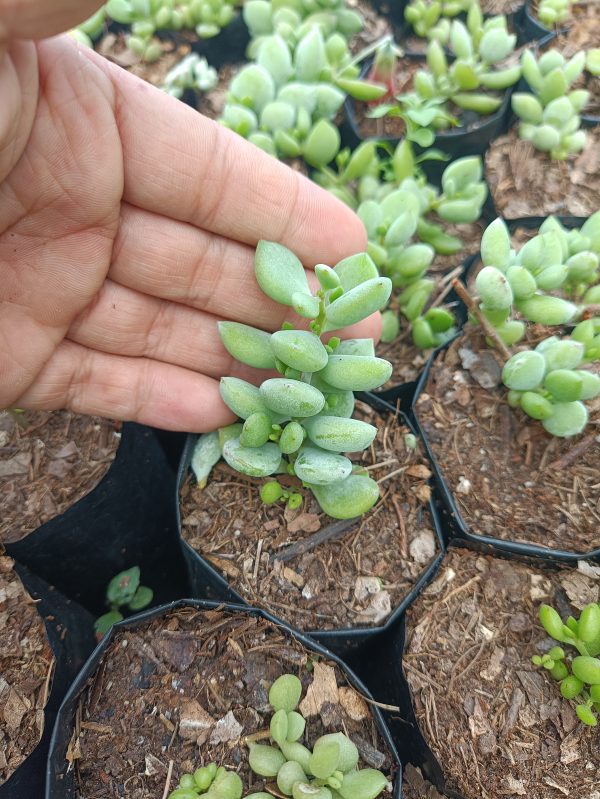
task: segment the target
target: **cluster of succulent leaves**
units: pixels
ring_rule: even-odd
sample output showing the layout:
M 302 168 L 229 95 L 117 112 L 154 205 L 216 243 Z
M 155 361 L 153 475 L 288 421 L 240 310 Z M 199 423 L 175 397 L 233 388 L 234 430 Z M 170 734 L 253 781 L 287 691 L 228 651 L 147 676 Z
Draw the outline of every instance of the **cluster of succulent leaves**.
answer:
M 124 619 L 122 611 L 123 607 L 135 613 L 145 608 L 152 602 L 153 592 L 151 588 L 140 584 L 140 569 L 137 565 L 118 574 L 112 578 L 107 587 L 106 594 L 106 605 L 111 609 L 95 621 L 95 632 L 102 637 L 114 624 Z
M 586 63 L 585 68 L 592 76 L 596 77 L 600 76 L 600 48 L 591 48 L 586 53 Z
M 236 0 L 108 0 L 105 6 L 107 14 L 114 20 L 122 24 L 132 25 L 132 36 L 145 40 L 159 30 L 194 29 L 199 38 L 211 38 L 215 36 L 234 19 Z
M 583 315 L 587 305 L 595 305 L 600 298 L 600 287 L 597 283 L 600 247 L 600 212 L 596 212 L 579 230 L 566 231 L 555 218 L 550 217 L 541 225 L 539 233 L 516 251 L 511 248 L 509 233 L 503 221 L 497 218 L 484 232 L 481 245 L 481 256 L 484 266 L 475 278 L 481 311 L 506 345 L 516 344 L 526 333 L 526 321 L 552 326 L 571 323 Z M 580 366 L 600 360 L 600 319 L 592 316 L 576 325 L 569 337 L 548 336 L 534 348 L 518 352 L 507 361 L 502 372 L 503 383 L 509 389 L 508 402 L 512 407 L 520 407 L 531 417 L 541 421 L 546 431 L 561 438 L 576 435 L 584 429 L 588 420 L 588 412 L 584 402 L 600 395 L 600 377 Z M 583 300 L 582 305 L 545 292 L 558 290 L 576 300 Z M 523 319 L 512 318 L 514 308 Z
M 539 20 L 545 27 L 550 28 L 557 26 L 568 19 L 573 1 L 574 0 L 540 0 L 537 10 L 537 16 Z
M 450 32 L 450 19 L 462 13 L 467 12 L 475 0 L 412 0 L 405 8 L 404 16 L 406 21 L 412 28 L 418 37 L 430 39 L 436 39 L 442 43 L 448 43 Z
M 453 316 L 445 309 L 432 309 L 422 315 L 435 287 L 435 281 L 425 277 L 436 253 L 449 254 L 460 251 L 462 243 L 457 237 L 449 235 L 439 225 L 425 219 L 427 214 L 436 213 L 444 222 L 469 223 L 478 219 L 487 194 L 480 157 L 467 157 L 458 159 L 448 166 L 442 175 L 442 192 L 428 185 L 408 140 L 404 138 L 389 155 L 382 157 L 374 141 L 365 141 L 352 153 L 344 149 L 337 157 L 337 172 L 327 166 L 313 176 L 315 181 L 329 190 L 355 210 L 365 225 L 369 237 L 368 252 L 381 274 L 391 277 L 393 288 L 401 292 L 398 299 L 401 313 L 410 323 L 414 343 L 420 347 L 427 348 L 441 344 L 455 333 Z M 384 312 L 383 342 L 391 341 L 399 332 L 400 324 L 396 313 L 390 310 Z M 427 153 L 420 160 L 429 157 Z
M 201 91 L 208 91 L 216 86 L 218 81 L 217 71 L 209 65 L 206 59 L 192 52 L 175 64 L 168 72 L 161 87 L 164 91 L 180 100 L 186 90 Z
M 304 735 L 306 724 L 305 719 L 297 710 L 302 691 L 301 681 L 295 675 L 286 674 L 279 677 L 272 685 L 269 692 L 269 702 L 274 711 L 270 724 L 271 745 L 250 743 L 249 764 L 254 773 L 265 778 L 275 778 L 280 794 L 298 799 L 330 799 L 334 796 L 343 799 L 375 799 L 389 784 L 383 772 L 370 768 L 358 769 L 359 756 L 358 749 L 351 739 L 342 732 L 325 734 L 316 740 L 311 750 L 299 741 Z M 270 794 L 253 794 L 253 799 L 268 799 Z
M 191 464 L 201 486 L 205 483 L 212 467 L 221 457 L 235 470 L 258 478 L 281 473 L 295 475 L 312 491 L 322 509 L 333 518 L 352 518 L 364 514 L 379 499 L 379 485 L 341 453 L 362 451 L 371 444 L 378 430 L 373 425 L 351 418 L 354 408 L 354 391 L 366 391 L 379 387 L 389 379 L 393 367 L 385 360 L 375 357 L 373 339 L 330 339 L 324 344 L 320 335 L 359 322 L 387 304 L 392 288 L 390 279 L 380 276 L 367 252 L 345 258 L 333 268 L 321 263 L 314 268 L 320 286 L 315 296 L 310 290 L 302 263 L 292 252 L 278 243 L 261 241 L 256 249 L 255 270 L 260 289 L 269 297 L 310 320 L 310 330 L 296 330 L 289 322 L 273 334 L 236 322 L 219 322 L 219 333 L 224 346 L 236 360 L 254 368 L 279 371 L 280 377 L 269 377 L 258 387 L 235 377 L 222 377 L 220 388 L 223 401 L 243 421 L 200 437 Z M 271 498 L 270 502 L 282 498 L 297 504 L 296 493 Z
M 368 116 L 376 118 L 388 115 L 402 118 L 406 122 L 408 138 L 427 148 L 433 143 L 436 131 L 458 124 L 458 119 L 451 115 L 452 105 L 483 116 L 495 112 L 502 103 L 502 95 L 497 93 L 515 84 L 522 74 L 520 64 L 498 68 L 514 51 L 516 36 L 508 32 L 506 16 L 500 15 L 484 20 L 479 6 L 473 3 L 468 10 L 466 25 L 457 18 L 451 22 L 447 44 L 454 58 L 449 62 L 442 43 L 435 38 L 430 41 L 426 52 L 427 69 L 417 69 L 413 78 L 413 91 L 397 95 L 395 103 L 384 103 L 371 111 Z
M 254 61 L 242 68 L 229 84 L 227 100 L 221 119 L 222 123 L 276 157 L 303 157 L 311 166 L 320 167 L 331 161 L 339 151 L 340 133 L 331 121 L 342 105 L 347 94 L 367 101 L 380 97 L 386 92 L 386 87 L 358 79 L 358 62 L 365 54 L 351 58 L 345 36 L 334 28 L 335 16 L 312 14 L 304 23 L 293 28 L 291 23 L 286 23 L 286 31 L 260 35 L 251 42 L 250 48 Z M 275 14 L 286 14 L 290 19 L 295 13 L 294 8 L 284 5 Z M 244 8 L 244 16 L 248 16 L 252 7 L 264 0 L 252 0 Z
M 508 347 L 520 340 L 525 332 L 525 322 L 510 317 L 514 309 L 525 321 L 552 326 L 569 324 L 582 316 L 586 306 L 600 303 L 600 293 L 598 268 L 600 263 L 600 212 L 595 212 L 581 228 L 567 231 L 555 217 L 548 217 L 540 227 L 538 233 L 517 250 L 512 249 L 509 232 L 502 219 L 497 219 L 485 229 L 481 243 L 481 260 L 484 267 L 477 275 L 476 286 L 481 302 L 480 308 Z M 555 296 L 549 292 L 558 292 L 564 296 Z
M 576 712 L 579 719 L 586 725 L 597 726 L 598 720 L 595 712 L 600 712 L 600 641 L 600 606 L 594 602 L 583 608 L 578 620 L 571 616 L 563 623 L 560 614 L 550 605 L 541 605 L 539 613 L 540 622 L 548 634 L 558 642 L 574 648 L 579 654 L 574 657 L 559 646 L 552 647 L 548 653 L 542 656 L 533 656 L 532 661 L 535 665 L 545 668 L 553 679 L 559 682 L 561 695 L 567 699 L 577 701 Z
M 214 763 L 209 763 L 208 765 L 200 767 L 192 773 L 184 773 L 181 777 L 177 787 L 169 793 L 168 799 L 212 799 L 241 799 L 243 792 L 243 783 L 238 774 Z
M 530 141 L 536 149 L 549 153 L 552 159 L 562 160 L 582 150 L 586 141 L 586 132 L 580 129 L 581 122 L 580 113 L 589 100 L 590 93 L 584 89 L 569 89 L 581 75 L 586 65 L 586 51 L 580 51 L 568 60 L 557 50 L 549 49 L 537 59 L 530 50 L 524 51 L 521 61 L 523 75 L 531 91 L 515 93 L 511 99 L 513 111 L 521 120 L 518 131 L 521 138 Z

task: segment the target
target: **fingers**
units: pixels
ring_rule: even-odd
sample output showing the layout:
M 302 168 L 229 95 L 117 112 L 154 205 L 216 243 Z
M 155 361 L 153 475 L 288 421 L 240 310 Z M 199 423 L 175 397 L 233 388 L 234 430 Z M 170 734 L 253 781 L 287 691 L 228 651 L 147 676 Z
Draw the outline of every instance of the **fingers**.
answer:
M 0 42 L 11 38 L 18 39 L 36 39 L 52 36 L 69 29 L 82 22 L 94 13 L 102 4 L 101 0 L 33 0 L 0 0 Z
M 96 352 L 65 340 L 57 349 L 30 389 L 18 399 L 16 405 L 23 408 L 46 409 L 69 408 L 77 412 L 139 422 L 167 430 L 205 432 L 235 421 L 234 417 L 221 400 L 218 382 L 207 376 L 174 366 L 142 358 L 129 358 Z
M 125 201 L 158 214 L 167 212 L 171 217 L 252 246 L 262 239 L 278 241 L 293 250 L 307 267 L 319 262 L 334 263 L 346 256 L 366 249 L 366 235 L 362 224 L 351 210 L 327 192 L 235 134 L 130 74 L 90 53 L 101 68 L 108 72 L 116 88 L 116 108 L 125 161 Z

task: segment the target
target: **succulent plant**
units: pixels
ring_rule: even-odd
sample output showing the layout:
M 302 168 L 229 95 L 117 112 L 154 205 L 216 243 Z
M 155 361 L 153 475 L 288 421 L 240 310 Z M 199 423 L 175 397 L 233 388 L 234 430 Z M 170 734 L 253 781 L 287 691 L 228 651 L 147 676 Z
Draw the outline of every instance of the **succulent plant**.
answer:
M 216 86 L 218 81 L 218 75 L 216 70 L 208 64 L 207 59 L 195 53 L 190 53 L 174 65 L 166 75 L 161 88 L 170 95 L 180 99 L 186 90 L 208 91 Z
M 117 22 L 132 26 L 132 37 L 147 40 L 158 30 L 178 30 L 184 28 L 194 29 L 200 38 L 210 38 L 215 36 L 232 21 L 235 13 L 235 0 L 108 0 L 105 6 L 106 13 Z
M 596 77 L 600 76 L 600 48 L 592 48 L 587 51 L 586 56 L 586 71 L 590 73 L 592 76 Z
M 210 763 L 205 766 L 200 767 L 192 773 L 185 773 L 181 776 L 178 786 L 168 794 L 168 799 L 199 799 L 199 797 L 206 797 L 206 799 L 241 799 L 243 791 L 243 782 L 237 773 L 215 763 Z
M 532 51 L 525 50 L 521 60 L 523 75 L 532 91 L 515 93 L 511 100 L 513 110 L 520 120 L 519 137 L 531 142 L 536 149 L 549 153 L 552 159 L 563 160 L 583 149 L 586 141 L 586 132 L 580 129 L 580 113 L 589 100 L 589 92 L 584 89 L 569 90 L 583 72 L 586 64 L 586 52 L 581 51 L 567 61 L 558 50 L 551 49 L 544 52 L 537 60 Z
M 545 27 L 550 28 L 557 26 L 561 23 L 568 19 L 570 12 L 573 0 L 540 0 L 537 11 L 537 16 L 539 20 Z
M 448 42 L 450 31 L 450 19 L 469 10 L 471 4 L 478 0 L 413 0 L 405 7 L 404 18 L 410 24 L 417 36 L 429 39 L 435 39 L 444 44 Z
M 344 799 L 375 799 L 384 790 L 390 787 L 387 779 L 383 773 L 373 768 L 359 768 L 359 752 L 353 741 L 342 731 L 322 735 L 313 743 L 312 751 L 299 741 L 304 736 L 306 721 L 297 709 L 301 697 L 302 687 L 300 680 L 293 674 L 284 674 L 273 683 L 269 692 L 269 702 L 274 711 L 270 724 L 271 745 L 266 745 L 249 741 L 249 765 L 256 775 L 274 779 L 281 794 L 298 799 L 331 799 L 335 796 Z
M 279 0 L 275 3 L 265 0 L 246 0 L 243 6 L 243 16 L 252 38 L 247 55 L 254 60 L 263 37 L 276 34 L 282 37 L 292 49 L 316 24 L 326 39 L 336 32 L 346 39 L 363 29 L 363 21 L 361 15 L 353 9 L 348 8 L 343 0 Z
M 142 610 L 152 602 L 154 592 L 148 587 L 140 584 L 140 569 L 137 565 L 118 574 L 112 578 L 107 587 L 106 594 L 106 603 L 111 609 L 97 619 L 94 628 L 97 635 L 102 636 L 115 624 L 124 618 L 122 611 L 124 607 L 135 612 Z
M 372 339 L 341 340 L 333 336 L 324 344 L 321 335 L 364 319 L 387 303 L 392 288 L 390 279 L 380 276 L 367 252 L 346 258 L 332 268 L 322 263 L 315 268 L 320 287 L 315 297 L 310 291 L 302 264 L 291 251 L 273 242 L 259 242 L 255 263 L 257 281 L 266 295 L 311 321 L 309 330 L 296 330 L 289 324 L 272 334 L 236 322 L 220 322 L 219 333 L 228 352 L 241 363 L 260 369 L 278 370 L 280 377 L 268 377 L 258 388 L 243 380 L 227 376 L 221 379 L 221 395 L 227 406 L 244 421 L 200 437 L 191 463 L 201 486 L 205 483 L 211 468 L 221 456 L 235 470 L 259 478 L 281 473 L 295 475 L 311 490 L 325 513 L 335 518 L 353 518 L 366 512 L 379 499 L 378 485 L 341 453 L 362 451 L 372 443 L 377 431 L 373 425 L 351 418 L 354 407 L 353 391 L 374 389 L 386 382 L 391 374 L 391 364 L 375 356 Z M 263 487 L 262 498 L 271 502 L 281 499 L 297 504 L 297 494 L 279 490 L 272 480 Z
M 567 700 L 577 700 L 576 711 L 579 720 L 589 726 L 597 726 L 598 721 L 596 713 L 600 711 L 600 644 L 600 606 L 593 602 L 584 607 L 578 619 L 571 616 L 564 623 L 558 612 L 550 605 L 541 605 L 539 612 L 540 621 L 546 632 L 559 643 L 572 647 L 579 653 L 575 657 L 560 646 L 554 646 L 545 654 L 532 656 L 532 662 L 548 671 L 551 677 L 559 683 L 562 696 Z
M 256 53 L 256 62 L 245 66 L 233 79 L 229 87 L 228 99 L 221 118 L 222 123 L 273 155 L 292 158 L 302 156 L 311 166 L 320 167 L 331 161 L 339 151 L 340 137 L 338 129 L 330 121 L 340 108 L 347 94 L 368 100 L 382 96 L 386 91 L 385 87 L 358 80 L 358 57 L 351 58 L 345 38 L 337 32 L 324 37 L 321 26 L 314 24 L 292 48 L 279 33 L 261 37 Z

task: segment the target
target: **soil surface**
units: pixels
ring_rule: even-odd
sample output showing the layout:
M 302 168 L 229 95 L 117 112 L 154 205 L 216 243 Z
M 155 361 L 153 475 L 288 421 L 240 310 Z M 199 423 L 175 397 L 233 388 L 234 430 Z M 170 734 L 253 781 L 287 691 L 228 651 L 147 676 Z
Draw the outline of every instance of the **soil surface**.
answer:
M 331 518 L 322 513 L 311 493 L 293 476 L 286 481 L 305 497 L 302 507 L 294 512 L 280 504 L 264 505 L 260 499 L 259 488 L 264 481 L 238 474 L 221 461 L 214 470 L 205 490 L 196 489 L 191 474 L 181 488 L 182 533 L 185 540 L 224 575 L 232 587 L 250 603 L 264 608 L 303 630 L 322 630 L 379 625 L 396 608 L 437 553 L 438 546 L 428 508 L 430 471 L 422 452 L 407 449 L 404 439 L 408 429 L 390 419 L 381 417 L 362 403 L 355 416 L 379 426 L 379 432 L 370 450 L 350 457 L 368 467 L 370 476 L 381 481 L 382 499 L 361 519 L 345 524 L 335 538 L 320 543 L 319 538 L 332 524 Z M 288 546 L 306 540 L 314 544 L 309 551 L 281 559 Z M 282 484 L 287 478 L 277 476 Z
M 370 0 L 346 0 L 345 4 L 347 7 L 357 11 L 362 15 L 364 22 L 363 30 L 354 36 L 349 43 L 350 50 L 353 55 L 358 54 L 362 49 L 388 35 L 392 34 L 392 25 L 390 21 L 386 16 L 381 14 L 374 8 Z
M 600 577 L 588 577 L 574 569 L 557 574 L 459 549 L 450 551 L 439 577 L 428 587 L 410 609 L 407 616 L 407 643 L 403 664 L 421 731 L 443 768 L 450 788 L 460 791 L 467 799 L 551 799 L 564 796 L 574 799 L 597 799 L 600 741 L 596 729 L 582 725 L 575 715 L 574 704 L 562 698 L 556 682 L 530 662 L 532 655 L 546 653 L 554 643 L 537 622 L 540 603 L 554 604 L 564 618 L 572 612 L 571 601 L 578 607 L 599 599 Z
M 417 404 L 418 416 L 468 529 L 473 533 L 584 553 L 600 546 L 600 483 L 598 479 L 599 444 L 596 440 L 600 418 L 600 398 L 586 403 L 591 420 L 583 434 L 575 438 L 561 439 L 547 434 L 540 423 L 530 419 L 522 411 L 509 408 L 505 398 L 506 390 L 499 385 L 501 368 L 494 351 L 487 347 L 479 333 L 470 330 L 443 352 L 432 367 L 427 385 Z
M 44 709 L 50 692 L 54 663 L 54 657 L 47 639 L 44 623 L 37 612 L 35 603 L 28 594 L 17 575 L 13 570 L 13 560 L 0 554 L 0 784 L 4 783 L 31 753 L 40 741 L 44 727 Z
M 594 129 L 587 130 L 587 143 L 581 153 L 564 161 L 552 161 L 548 154 L 536 150 L 531 143 L 518 138 L 516 125 L 506 134 L 494 140 L 485 157 L 486 178 L 498 213 L 507 219 L 531 216 L 547 216 L 552 214 L 588 217 L 598 209 L 600 193 L 600 133 Z
M 304 742 L 310 746 L 323 733 L 343 730 L 357 743 L 363 764 L 378 768 L 393 779 L 394 764 L 364 700 L 348 684 L 342 671 L 335 665 L 319 658 L 268 622 L 241 614 L 185 608 L 171 613 L 144 626 L 116 635 L 78 704 L 68 756 L 75 763 L 78 798 L 123 797 L 143 799 L 162 797 L 167 782 L 173 790 L 182 772 L 192 772 L 201 765 L 213 762 L 236 770 L 244 782 L 244 795 L 264 789 L 265 780 L 253 774 L 248 767 L 246 736 L 268 730 L 271 713 L 268 703 L 268 688 L 283 673 L 295 673 L 305 686 L 300 709 L 307 721 Z M 173 767 L 170 783 L 167 776 L 170 761 Z M 268 733 L 257 738 L 267 744 Z M 390 799 L 387 790 L 381 799 Z
M 69 411 L 38 412 L 28 411 L 13 415 L 5 411 L 0 413 L 0 495 L 2 499 L 2 514 L 0 520 L 0 542 L 9 543 L 19 540 L 47 521 L 62 513 L 93 489 L 105 474 L 114 458 L 120 439 L 120 423 L 100 418 L 75 414 Z
M 482 12 L 486 15 L 511 14 L 523 7 L 523 0 L 480 0 L 480 5 Z

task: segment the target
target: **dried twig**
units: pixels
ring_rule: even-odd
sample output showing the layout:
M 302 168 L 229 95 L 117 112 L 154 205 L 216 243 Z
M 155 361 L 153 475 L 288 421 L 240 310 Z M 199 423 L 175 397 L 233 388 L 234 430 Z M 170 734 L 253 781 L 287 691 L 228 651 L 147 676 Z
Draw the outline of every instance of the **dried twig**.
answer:
M 548 465 L 545 469 L 554 469 L 561 470 L 571 466 L 574 463 L 595 443 L 600 442 L 600 436 L 597 431 L 588 435 L 577 444 L 571 448 L 562 456 Z
M 466 288 L 458 279 L 454 279 L 452 285 L 459 296 L 467 306 L 468 310 L 476 317 L 486 336 L 492 340 L 496 348 L 503 356 L 506 361 L 513 355 L 500 337 L 496 330 L 480 310 L 478 305 L 473 299 Z
M 322 543 L 342 537 L 361 517 L 354 517 L 354 518 L 335 521 L 313 534 L 285 548 L 275 555 L 271 555 L 271 562 L 276 561 L 286 562 L 313 549 Z
M 169 764 L 164 790 L 162 795 L 162 799 L 167 799 L 168 793 L 169 793 L 172 776 L 174 765 L 174 760 L 170 759 Z

